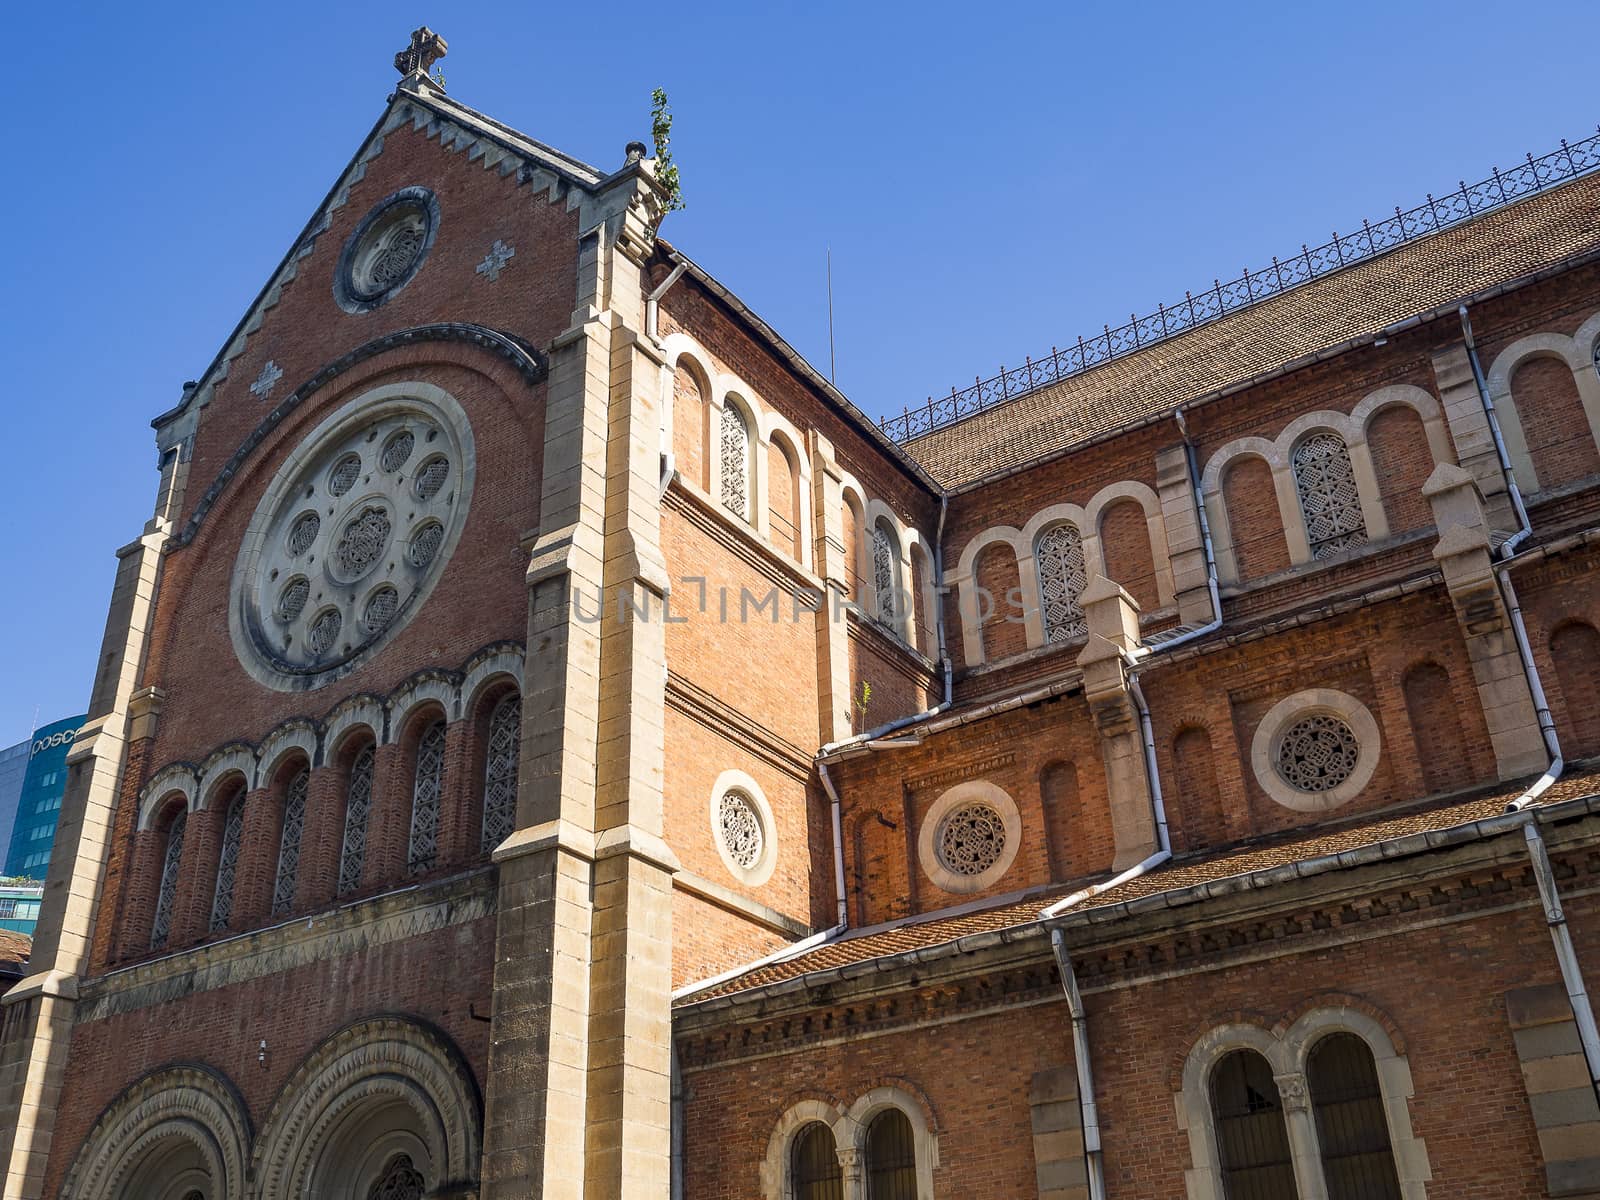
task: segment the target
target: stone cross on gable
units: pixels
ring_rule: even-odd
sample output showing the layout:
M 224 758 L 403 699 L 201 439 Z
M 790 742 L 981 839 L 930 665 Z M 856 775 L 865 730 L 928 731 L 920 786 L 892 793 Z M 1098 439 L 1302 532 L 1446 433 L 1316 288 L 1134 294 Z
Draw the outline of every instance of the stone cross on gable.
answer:
M 417 73 L 428 75 L 435 62 L 447 54 L 447 41 L 424 25 L 412 32 L 409 46 L 396 54 L 394 61 L 395 69 L 403 76 L 410 76 Z

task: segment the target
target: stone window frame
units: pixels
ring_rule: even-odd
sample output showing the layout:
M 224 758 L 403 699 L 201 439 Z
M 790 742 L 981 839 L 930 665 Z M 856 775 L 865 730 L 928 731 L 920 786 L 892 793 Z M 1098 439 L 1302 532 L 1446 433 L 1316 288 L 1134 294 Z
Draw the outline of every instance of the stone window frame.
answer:
M 1022 841 L 1022 824 L 1020 811 L 1015 801 L 1006 791 L 989 780 L 966 780 L 948 789 L 936 799 L 922 820 L 918 836 L 918 859 L 923 872 L 934 885 L 951 894 L 970 894 L 984 891 L 1002 879 L 1015 862 Z M 941 861 L 936 843 L 942 823 L 950 813 L 966 803 L 984 802 L 999 812 L 1004 824 L 1006 843 L 995 863 L 981 874 L 968 876 L 953 872 Z
M 383 198 L 360 220 L 343 245 L 334 275 L 333 290 L 336 302 L 344 312 L 354 315 L 370 312 L 389 302 L 415 278 L 428 258 L 437 239 L 441 214 L 438 199 L 432 191 L 422 186 L 407 186 Z M 352 274 L 367 234 L 393 210 L 402 205 L 414 205 L 423 209 L 426 226 L 422 247 L 403 277 L 376 295 L 364 298 L 351 287 Z
M 776 824 L 772 808 L 761 787 L 752 776 L 742 770 L 728 769 L 719 774 L 710 792 L 708 814 L 711 837 L 724 866 L 734 878 L 747 886 L 758 887 L 769 881 L 776 865 L 779 848 Z M 722 836 L 720 807 L 723 796 L 734 789 L 747 797 L 755 809 L 762 833 L 762 855 L 752 867 L 745 868 L 733 857 Z
M 1251 742 L 1251 769 L 1258 784 L 1273 801 L 1292 810 L 1305 813 L 1325 813 L 1351 802 L 1370 782 L 1382 757 L 1382 739 L 1379 724 L 1367 706 L 1351 694 L 1331 688 L 1313 688 L 1299 691 L 1278 701 L 1259 721 Z M 1309 793 L 1293 787 L 1278 774 L 1274 760 L 1279 739 L 1296 721 L 1325 712 L 1343 720 L 1354 734 L 1360 747 L 1356 768 L 1340 786 L 1319 793 Z
M 1235 1050 L 1252 1050 L 1267 1059 L 1278 1085 L 1300 1200 L 1328 1200 L 1320 1147 L 1306 1073 L 1311 1050 L 1327 1036 L 1344 1032 L 1361 1038 L 1374 1058 L 1402 1200 L 1427 1200 L 1427 1183 L 1432 1177 L 1425 1142 L 1414 1135 L 1408 1104 L 1415 1090 L 1407 1056 L 1399 1051 L 1385 1026 L 1369 1014 L 1348 1006 L 1323 1006 L 1306 1011 L 1285 1028 L 1268 1029 L 1243 1022 L 1223 1023 L 1199 1037 L 1185 1059 L 1179 1091 L 1174 1096 L 1179 1128 L 1188 1136 L 1191 1165 L 1185 1172 L 1186 1200 L 1226 1200 L 1211 1104 L 1210 1077 L 1215 1066 Z
M 933 1200 L 933 1173 L 939 1165 L 939 1138 L 933 1115 L 925 1101 L 904 1087 L 886 1084 L 872 1088 L 847 1108 L 832 1099 L 806 1098 L 793 1103 L 778 1119 L 769 1138 L 766 1153 L 759 1170 L 762 1200 L 795 1200 L 791 1171 L 792 1153 L 796 1135 L 813 1123 L 822 1123 L 831 1130 L 842 1171 L 844 1200 L 867 1200 L 865 1180 L 867 1134 L 873 1118 L 889 1108 L 897 1109 L 907 1118 L 914 1138 L 918 1200 Z

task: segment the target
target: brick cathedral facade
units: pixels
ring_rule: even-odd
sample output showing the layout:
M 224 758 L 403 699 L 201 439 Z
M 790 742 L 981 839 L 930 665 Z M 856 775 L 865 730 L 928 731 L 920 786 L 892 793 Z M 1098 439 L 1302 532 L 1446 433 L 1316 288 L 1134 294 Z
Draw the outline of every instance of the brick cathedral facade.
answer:
M 1348 246 L 1255 292 L 1191 299 L 1144 344 L 1106 347 L 989 401 L 911 415 L 888 437 L 717 280 L 657 234 L 668 199 L 640 143 L 611 171 L 582 164 L 452 100 L 427 74 L 443 43 L 419 30 L 384 113 L 211 365 L 155 423 L 161 468 L 153 513 L 123 550 L 26 978 L 5 995 L 0 1071 L 0 1194 L 7 1200 L 606 1197 L 712 1200 L 1600 1197 L 1600 1042 L 1583 980 L 1600 974 L 1600 619 L 1600 156 L 1585 142 L 1516 194 Z

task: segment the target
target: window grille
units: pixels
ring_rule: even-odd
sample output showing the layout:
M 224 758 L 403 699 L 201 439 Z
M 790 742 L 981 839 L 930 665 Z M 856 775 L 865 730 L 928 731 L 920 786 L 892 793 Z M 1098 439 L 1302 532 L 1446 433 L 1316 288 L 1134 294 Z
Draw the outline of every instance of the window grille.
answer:
M 371 805 L 374 779 L 375 749 L 369 745 L 360 751 L 352 762 L 347 783 L 345 820 L 338 885 L 338 893 L 342 895 L 360 888 L 363 873 L 368 817 Z
M 244 814 L 245 796 L 242 792 L 230 805 L 226 814 L 219 854 L 215 889 L 209 929 L 214 933 L 226 930 L 231 920 L 238 861 L 240 853 Z
M 877 619 L 892 626 L 898 624 L 899 583 L 900 579 L 898 546 L 896 537 L 886 523 L 881 521 L 873 526 L 872 541 L 875 598 L 875 615 Z
M 1213 1068 L 1210 1085 L 1212 1109 L 1225 1194 L 1231 1200 L 1294 1200 L 1298 1195 L 1281 1101 L 1270 1065 L 1262 1055 L 1250 1050 L 1233 1050 Z
M 749 444 L 749 432 L 744 419 L 736 406 L 730 401 L 723 406 L 720 430 L 720 455 L 722 490 L 722 502 L 728 510 L 743 519 L 749 520 L 748 490 Z
M 866 1140 L 866 1200 L 918 1200 L 914 1134 L 908 1118 L 898 1109 L 890 1108 L 879 1113 L 869 1125 Z
M 1317 713 L 1302 719 L 1289 728 L 1280 739 L 1275 765 L 1280 776 L 1297 790 L 1309 793 L 1319 793 L 1336 789 L 1354 773 L 1360 758 L 1360 745 L 1349 725 L 1332 713 Z
M 1051 526 L 1040 534 L 1035 550 L 1046 639 L 1050 642 L 1063 642 L 1085 635 L 1086 625 L 1079 598 L 1088 581 L 1081 535 L 1073 525 L 1064 523 Z M 1004 603 L 1005 597 L 996 597 L 994 604 Z
M 834 1138 L 829 1128 L 820 1122 L 813 1122 L 803 1129 L 794 1141 L 791 1168 L 794 1200 L 843 1200 L 842 1170 L 837 1156 Z
M 436 722 L 423 733 L 417 744 L 408 856 L 408 871 L 417 874 L 432 869 L 437 859 L 437 839 L 444 764 L 445 732 L 444 722 Z
M 515 825 L 520 737 L 520 697 L 511 695 L 499 702 L 490 718 L 485 768 L 482 825 L 482 850 L 491 851 L 510 834 Z
M 1292 458 L 1295 483 L 1313 556 L 1318 559 L 1326 558 L 1346 548 L 1366 544 L 1367 538 L 1359 497 L 1346 445 L 1338 435 L 1324 431 L 1309 436 L 1296 447 Z
M 367 1195 L 367 1200 L 422 1200 L 425 1187 L 424 1176 L 416 1170 L 410 1156 L 398 1153 L 391 1159 L 378 1179 L 374 1182 Z
M 301 770 L 289 782 L 285 795 L 280 849 L 271 910 L 274 916 L 286 912 L 293 906 L 309 784 L 309 770 Z
M 747 871 L 754 869 L 761 860 L 764 850 L 765 834 L 755 803 L 740 789 L 729 789 L 720 798 L 718 808 L 719 834 L 729 857 L 741 868 Z
M 969 803 L 956 808 L 941 824 L 938 837 L 938 855 L 945 868 L 956 874 L 970 877 L 982 875 L 996 865 L 1005 849 L 1006 837 L 1004 819 L 992 806 L 982 803 Z
M 1382 1094 L 1372 1053 L 1363 1039 L 1351 1033 L 1336 1033 L 1321 1040 L 1313 1049 L 1308 1062 L 1307 1077 L 1317 1127 L 1328 1200 L 1400 1200 L 1401 1193 L 1390 1142 Z
M 180 810 L 172 819 L 168 828 L 167 842 L 159 886 L 151 940 L 151 948 L 160 949 L 166 945 L 170 934 L 186 820 L 186 811 Z

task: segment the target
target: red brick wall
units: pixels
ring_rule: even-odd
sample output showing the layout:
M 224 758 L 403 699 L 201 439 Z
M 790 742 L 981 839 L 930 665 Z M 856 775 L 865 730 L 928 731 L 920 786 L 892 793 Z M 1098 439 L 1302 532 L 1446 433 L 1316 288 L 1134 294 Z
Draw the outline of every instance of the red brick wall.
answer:
M 1430 793 L 1454 790 L 1477 783 L 1468 756 L 1459 713 L 1462 699 L 1447 670 L 1435 662 L 1425 661 L 1414 665 L 1405 674 L 1402 681 L 1406 712 L 1426 790 Z
M 1194 851 L 1224 842 L 1228 836 L 1228 826 L 1223 813 L 1210 732 L 1201 726 L 1191 725 L 1179 731 L 1172 743 L 1171 755 L 1174 765 L 1170 789 L 1164 782 L 1163 793 L 1173 848 L 1178 851 Z
M 1155 578 L 1155 569 L 1147 516 L 1142 506 L 1135 501 L 1127 500 L 1110 505 L 1101 515 L 1100 534 L 1107 575 L 1126 589 L 1133 597 L 1143 612 L 1151 612 L 1160 607 Z
M 1555 668 L 1555 690 L 1559 693 L 1558 730 L 1565 755 L 1572 759 L 1587 758 L 1600 753 L 1600 677 L 1600 634 L 1592 625 L 1573 620 L 1558 627 L 1550 638 L 1549 653 Z
M 707 391 L 696 375 L 693 368 L 684 361 L 680 361 L 675 370 L 673 400 L 673 448 L 676 468 L 684 478 L 709 493 L 710 485 L 706 447 L 706 431 L 708 415 Z
M 1222 489 L 1239 581 L 1249 581 L 1289 567 L 1290 562 L 1284 530 L 1282 512 L 1277 499 L 1271 469 L 1265 461 L 1255 456 L 1245 456 L 1234 460 L 1223 474 Z
M 1031 599 L 1021 595 L 1019 567 L 1015 553 L 1008 543 L 988 545 L 979 555 L 975 564 L 974 577 L 981 596 L 974 599 L 977 614 L 980 619 L 984 662 L 995 662 L 1028 649 L 1026 631 L 1022 620 L 1024 607 Z
M 744 915 L 735 913 L 687 892 L 680 887 L 673 892 L 672 985 L 674 989 L 711 978 L 733 968 L 747 964 L 788 944 L 791 939 L 754 924 Z
M 1540 356 L 1524 361 L 1512 375 L 1511 388 L 1523 433 L 1538 476 L 1539 490 L 1548 490 L 1600 472 L 1600 456 L 1587 423 L 1571 370 L 1561 359 Z
M 800 497 L 796 468 L 786 448 L 775 440 L 768 449 L 768 509 L 771 540 L 778 550 L 792 558 L 800 558 Z
M 1395 404 L 1379 412 L 1367 425 L 1367 438 L 1385 514 L 1393 535 L 1430 527 L 1433 523 L 1431 508 L 1420 492 L 1435 466 L 1421 419 L 1409 405 Z

